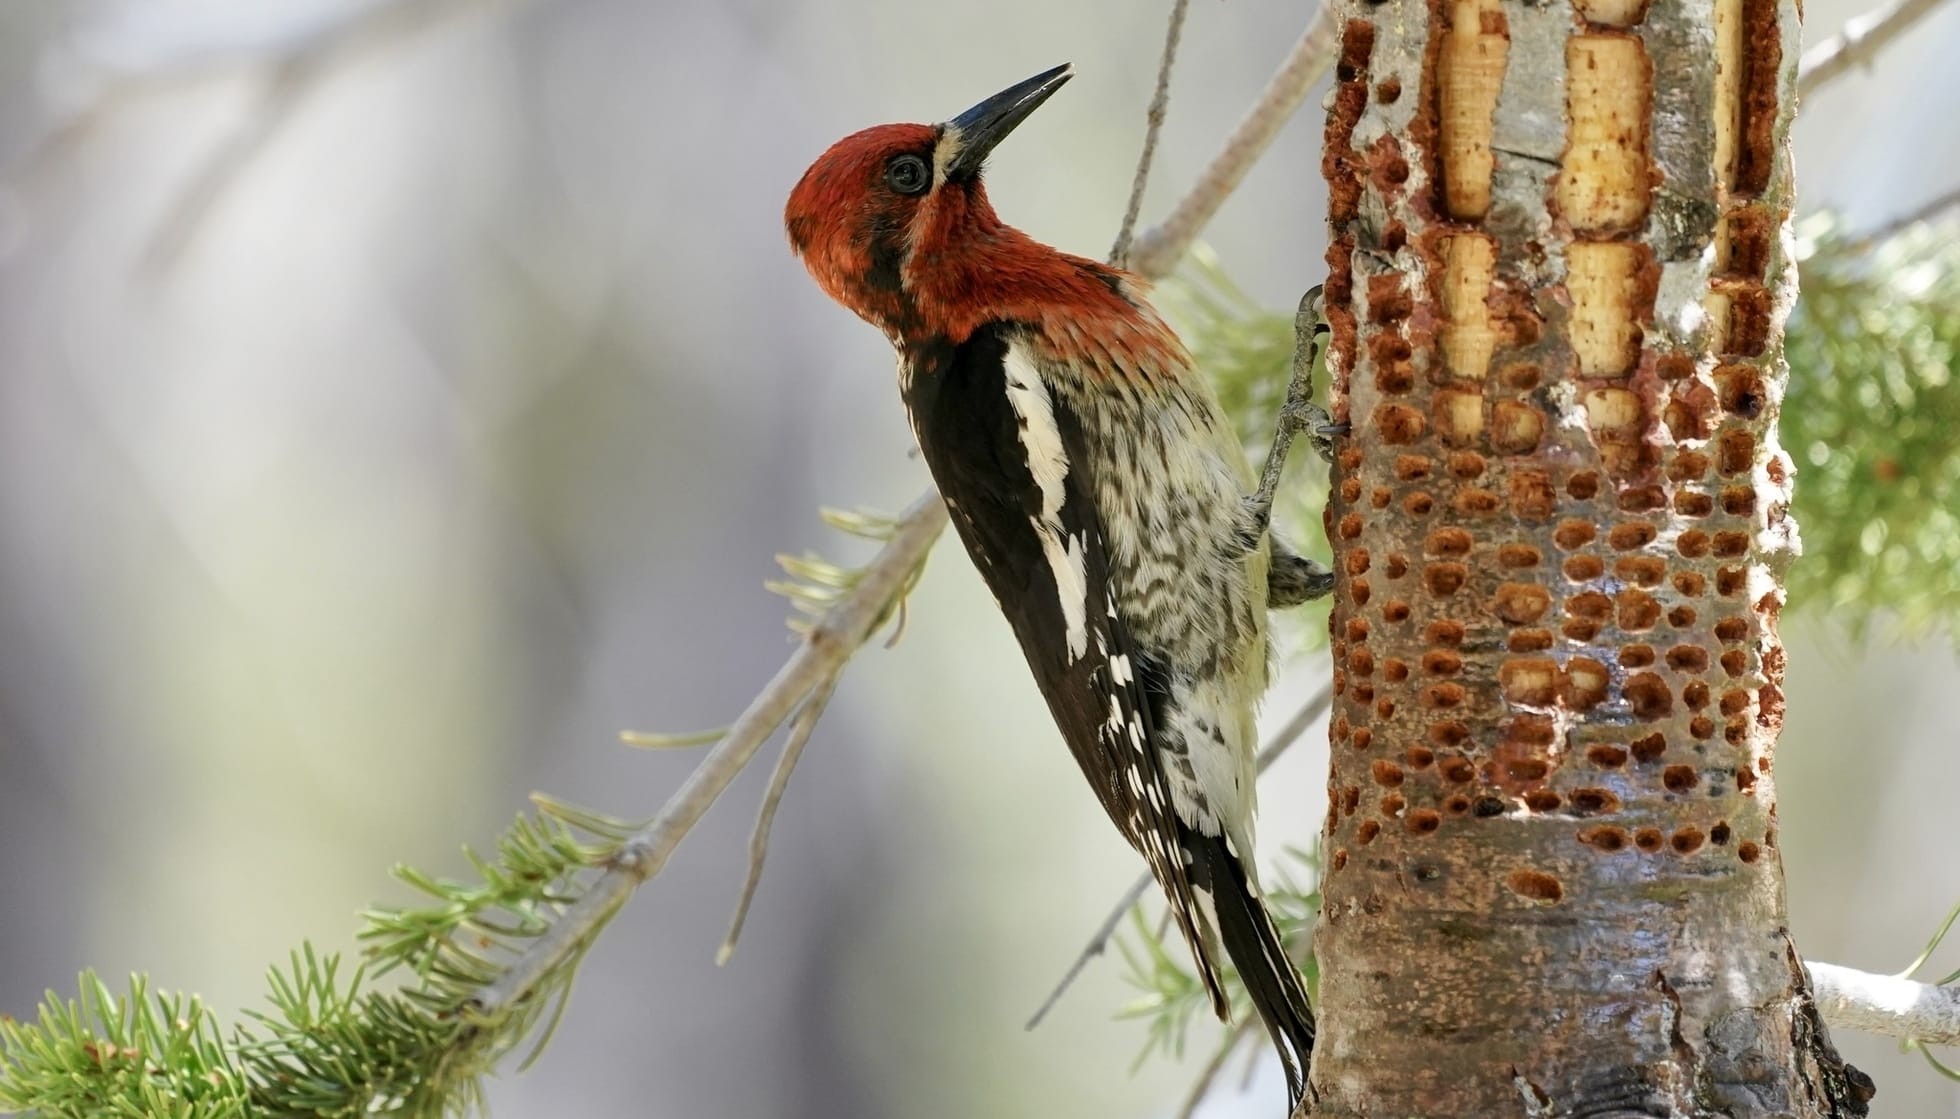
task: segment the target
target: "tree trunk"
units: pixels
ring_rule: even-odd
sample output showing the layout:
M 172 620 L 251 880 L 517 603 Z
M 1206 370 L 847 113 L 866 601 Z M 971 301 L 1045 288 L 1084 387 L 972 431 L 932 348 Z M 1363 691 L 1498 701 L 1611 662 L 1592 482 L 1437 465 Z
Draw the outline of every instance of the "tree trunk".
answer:
M 1786 924 L 1770 759 L 1783 712 L 1780 571 L 1797 539 L 1788 512 L 1792 466 L 1775 439 L 1785 375 L 1780 339 L 1796 276 L 1786 233 L 1793 191 L 1788 150 L 1800 18 L 1795 0 L 1449 0 L 1349 4 L 1325 150 L 1333 236 L 1327 294 L 1337 415 L 1350 420 L 1326 520 L 1340 578 L 1332 624 L 1336 701 L 1319 954 L 1322 1031 L 1312 1074 L 1319 1116 L 1863 1116 L 1870 1081 L 1838 1060 L 1816 1015 Z

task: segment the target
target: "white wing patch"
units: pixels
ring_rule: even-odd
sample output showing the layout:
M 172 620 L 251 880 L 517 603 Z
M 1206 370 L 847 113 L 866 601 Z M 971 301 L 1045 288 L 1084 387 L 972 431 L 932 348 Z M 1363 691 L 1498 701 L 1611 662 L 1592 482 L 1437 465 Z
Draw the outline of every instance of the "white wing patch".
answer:
M 1133 682 L 1132 669 L 1129 656 L 1125 654 L 1119 654 L 1109 659 L 1109 663 L 1113 683 L 1119 687 L 1127 687 Z
M 1041 497 L 1041 514 L 1031 519 L 1056 585 L 1066 628 L 1067 653 L 1070 661 L 1079 660 L 1087 651 L 1087 587 L 1085 541 L 1080 533 L 1069 534 L 1065 545 L 1060 515 L 1065 498 L 1069 463 L 1055 416 L 1050 392 L 1024 347 L 1018 342 L 1009 345 L 1004 360 L 1006 391 L 1018 421 L 1019 438 Z
M 1193 885 L 1191 893 L 1194 902 L 1203 939 L 1209 944 L 1217 939 L 1220 925 L 1214 897 L 1209 889 Z

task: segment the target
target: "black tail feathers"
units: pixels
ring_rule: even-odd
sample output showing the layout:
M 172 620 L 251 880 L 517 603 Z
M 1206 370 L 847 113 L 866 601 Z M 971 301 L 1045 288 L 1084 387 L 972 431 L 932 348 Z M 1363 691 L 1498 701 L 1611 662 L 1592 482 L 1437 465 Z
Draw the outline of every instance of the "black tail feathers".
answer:
M 1297 1109 L 1305 1091 L 1315 1033 L 1315 1021 L 1301 977 L 1285 953 L 1281 940 L 1261 897 L 1254 892 L 1239 857 L 1232 852 L 1223 836 L 1203 836 L 1188 828 L 1179 827 L 1188 855 L 1189 880 L 1195 894 L 1211 903 L 1213 924 L 1255 1007 L 1271 1035 L 1284 1067 L 1292 1109 Z

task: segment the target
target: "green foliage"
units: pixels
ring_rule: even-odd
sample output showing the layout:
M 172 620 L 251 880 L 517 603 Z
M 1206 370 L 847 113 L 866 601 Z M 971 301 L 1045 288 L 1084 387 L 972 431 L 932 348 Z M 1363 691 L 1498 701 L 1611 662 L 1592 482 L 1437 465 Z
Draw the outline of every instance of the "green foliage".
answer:
M 34 1110 L 47 1116 L 105 1116 L 231 1119 L 251 1114 L 249 1080 L 220 1039 L 220 1029 L 209 1010 L 194 998 L 150 994 L 143 978 L 133 979 L 128 997 L 120 998 L 90 972 L 82 976 L 78 1000 L 65 1000 L 48 991 L 35 1024 L 0 1017 L 0 1106 Z
M 478 877 L 468 881 L 442 880 L 403 866 L 395 876 L 430 899 L 423 905 L 372 909 L 361 932 L 366 964 L 352 968 L 307 946 L 269 974 L 269 1005 L 229 1031 L 194 997 L 153 994 L 141 976 L 120 997 L 92 973 L 83 974 L 78 1000 L 47 994 L 35 1023 L 0 1019 L 0 1108 L 30 1110 L 45 1117 L 163 1117 L 241 1119 L 252 1116 L 372 1116 L 435 1117 L 474 1110 L 480 1103 L 479 1081 L 505 1054 L 548 1027 L 571 983 L 581 951 L 544 975 L 527 996 L 494 1017 L 476 1012 L 471 999 L 571 902 L 632 829 L 632 825 L 541 798 L 536 816 L 520 818 L 498 843 L 494 860 L 470 855 Z M 398 971 L 399 983 L 384 991 L 373 980 Z
M 787 598 L 795 610 L 788 621 L 792 631 L 807 634 L 809 627 L 855 588 L 862 577 L 862 569 L 842 566 L 808 551 L 799 557 L 780 553 L 775 560 L 790 578 L 766 582 L 764 587 Z M 862 509 L 845 510 L 825 507 L 818 512 L 827 525 L 846 534 L 880 543 L 890 540 L 899 526 L 898 518 Z M 913 569 L 894 601 L 893 610 L 899 611 L 902 624 L 904 606 L 926 566 L 922 563 Z M 887 644 L 895 644 L 901 634 L 894 633 Z M 881 617 L 873 629 L 881 627 L 887 619 Z
M 533 815 L 519 817 L 487 856 L 464 851 L 475 874 L 464 880 L 443 879 L 403 865 L 393 875 L 425 899 L 420 904 L 369 909 L 359 932 L 363 963 L 351 968 L 307 945 L 268 975 L 268 1005 L 229 1030 L 194 997 L 153 995 L 140 975 L 120 997 L 91 972 L 82 975 L 78 1000 L 48 993 L 34 1023 L 0 1017 L 0 1110 L 22 1110 L 53 1119 L 232 1119 L 381 1116 L 428 1119 L 481 1111 L 481 1078 L 529 1039 L 533 1056 L 548 1041 L 585 952 L 613 915 L 567 925 L 578 938 L 560 942 L 502 1010 L 486 1010 L 480 998 L 582 898 L 645 823 L 617 819 L 538 795 Z M 791 600 L 791 628 L 803 631 L 860 581 L 863 572 L 809 556 L 778 558 L 791 579 L 770 586 Z M 873 513 L 824 510 L 826 523 L 872 542 L 890 540 L 898 522 Z M 632 734 L 628 741 L 660 749 L 712 742 L 721 731 L 689 735 Z M 923 564 L 894 597 L 890 610 L 899 611 Z
M 1131 935 L 1119 938 L 1116 944 L 1124 962 L 1126 981 L 1139 990 L 1140 996 L 1120 1010 L 1117 1017 L 1146 1022 L 1146 1040 L 1133 1065 L 1133 1071 L 1157 1054 L 1181 1059 L 1190 1023 L 1200 1010 L 1208 1009 L 1208 997 L 1200 981 L 1186 961 L 1184 945 L 1168 946 L 1162 933 L 1151 928 L 1145 916 L 1145 902 L 1139 901 L 1130 909 Z
M 1922 951 L 1905 969 L 1898 973 L 1899 978 L 1912 978 L 1927 964 L 1960 919 L 1960 904 L 1956 904 Z M 1926 1039 L 1910 1036 L 1901 1042 L 1901 1049 L 1906 1052 L 1917 1051 L 1936 1072 L 1948 1079 L 1960 1082 L 1960 1069 L 1942 1061 L 1933 1054 Z M 1960 982 L 1960 970 L 1956 970 L 1936 981 L 1936 986 L 1949 987 Z
M 1955 224 L 1919 227 L 1863 253 L 1824 218 L 1812 220 L 1802 231 L 1801 297 L 1789 324 L 1786 348 L 1792 377 L 1782 414 L 1782 440 L 1798 467 L 1794 505 L 1803 540 L 1803 557 L 1788 570 L 1791 607 L 1820 614 L 1860 632 L 1880 615 L 1909 634 L 1941 626 L 1956 634 L 1960 608 L 1960 241 Z

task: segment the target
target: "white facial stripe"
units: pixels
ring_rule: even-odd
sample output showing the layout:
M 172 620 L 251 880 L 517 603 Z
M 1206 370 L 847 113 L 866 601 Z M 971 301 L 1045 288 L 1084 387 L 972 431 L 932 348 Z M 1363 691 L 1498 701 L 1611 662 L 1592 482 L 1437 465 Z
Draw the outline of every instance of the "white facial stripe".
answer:
M 1004 360 L 1007 395 L 1019 421 L 1019 435 L 1030 470 L 1041 495 L 1041 513 L 1031 519 L 1056 586 L 1065 623 L 1067 654 L 1072 662 L 1087 653 L 1086 542 L 1081 534 L 1071 534 L 1064 546 L 1060 514 L 1066 495 L 1066 481 L 1069 465 L 1047 387 L 1023 346 L 1017 342 L 1009 345 Z
M 945 182 L 951 162 L 957 157 L 963 146 L 960 130 L 951 125 L 945 125 L 940 138 L 936 143 L 933 155 L 933 181 L 935 185 Z

